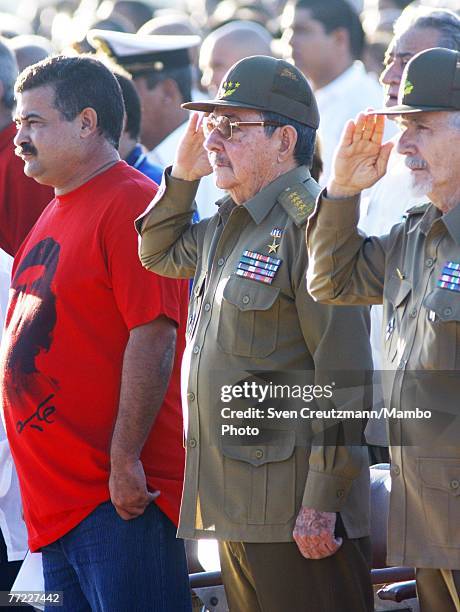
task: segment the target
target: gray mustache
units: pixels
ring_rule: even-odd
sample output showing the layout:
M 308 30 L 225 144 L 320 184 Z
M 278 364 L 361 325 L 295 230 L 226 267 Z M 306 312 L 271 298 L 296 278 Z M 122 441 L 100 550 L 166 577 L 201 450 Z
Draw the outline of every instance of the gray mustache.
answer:
M 413 170 L 424 169 L 427 167 L 427 163 L 422 159 L 415 157 L 406 157 L 405 162 L 405 164 L 408 168 Z

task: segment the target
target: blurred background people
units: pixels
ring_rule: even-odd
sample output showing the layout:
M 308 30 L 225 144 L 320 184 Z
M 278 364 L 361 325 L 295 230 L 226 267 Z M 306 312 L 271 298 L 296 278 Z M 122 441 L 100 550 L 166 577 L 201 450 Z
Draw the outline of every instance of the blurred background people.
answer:
M 381 93 L 377 80 L 367 73 L 361 59 L 364 47 L 364 32 L 358 15 L 346 0 L 289 0 L 283 14 L 283 39 L 287 46 L 286 51 L 296 65 L 311 81 L 318 104 L 321 119 L 319 130 L 324 168 L 321 182 L 325 183 L 329 176 L 334 151 L 346 121 L 354 117 L 361 111 L 369 107 L 377 108 L 381 99 Z
M 21 72 L 28 66 L 38 62 L 44 59 L 53 53 L 53 49 L 50 41 L 43 36 L 31 35 L 20 35 L 11 39 L 9 45 L 15 55 L 18 66 L 18 71 Z
M 202 38 L 202 33 L 191 17 L 186 14 L 179 11 L 174 11 L 159 16 L 152 19 L 147 22 L 139 29 L 138 34 L 157 35 L 175 35 L 196 36 Z M 190 58 L 190 62 L 192 73 L 192 85 L 191 87 L 192 99 L 202 96 L 199 83 L 200 79 L 198 61 L 200 44 L 189 47 L 188 51 Z
M 120 157 L 130 165 L 138 170 L 153 180 L 158 184 L 161 182 L 162 168 L 150 162 L 147 156 L 147 152 L 140 142 L 141 110 L 141 103 L 135 87 L 131 79 L 117 72 L 114 73 L 121 88 L 125 107 L 125 120 L 123 130 L 120 138 L 119 149 Z
M 211 97 L 215 97 L 221 82 L 228 69 L 239 60 L 254 55 L 272 55 L 271 45 L 274 38 L 264 26 L 254 22 L 233 21 L 218 28 L 209 34 L 202 43 L 199 58 L 199 64 L 202 75 L 201 84 Z

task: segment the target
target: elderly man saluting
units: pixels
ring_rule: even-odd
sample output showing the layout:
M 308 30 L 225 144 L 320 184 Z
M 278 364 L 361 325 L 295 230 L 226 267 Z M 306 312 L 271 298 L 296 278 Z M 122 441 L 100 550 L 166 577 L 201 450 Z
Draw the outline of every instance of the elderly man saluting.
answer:
M 295 419 L 272 425 L 266 436 L 223 436 L 215 425 L 219 413 L 218 388 L 225 383 L 227 390 L 251 371 L 264 371 L 264 375 L 300 371 L 302 375 L 327 370 L 342 372 L 346 369 L 358 371 L 371 367 L 367 312 L 363 309 L 343 309 L 315 304 L 306 291 L 305 274 L 307 259 L 303 230 L 319 189 L 309 172 L 319 118 L 314 96 L 303 74 L 287 62 L 264 56 L 253 56 L 236 63 L 225 76 L 215 101 L 188 103 L 184 107 L 209 113 L 201 120 L 199 113 L 192 116 L 172 169 L 166 169 L 160 194 L 136 224 L 141 236 L 140 257 L 146 268 L 171 277 L 195 277 L 188 322 L 188 346 L 184 360 L 188 372 L 187 405 L 188 409 L 187 462 L 179 532 L 185 538 L 211 537 L 219 539 L 223 576 L 231 612 L 298 610 L 354 612 L 372 610 L 372 593 L 369 580 L 368 471 L 362 447 L 316 446 L 310 453 L 310 442 L 295 437 L 298 425 Z M 193 200 L 201 177 L 213 171 L 217 186 L 228 192 L 213 217 L 192 226 Z M 263 413 L 254 419 L 238 421 L 245 428 L 250 423 L 263 429 Z M 249 406 L 261 406 L 256 397 L 249 399 Z
M 392 464 L 392 483 L 389 526 L 388 561 L 396 565 L 414 565 L 417 569 L 417 588 L 422 612 L 452 612 L 460 610 L 460 456 L 458 415 L 460 354 L 458 341 L 460 330 L 460 132 L 460 52 L 437 48 L 421 52 L 408 63 L 401 82 L 398 105 L 378 113 L 400 115 L 401 135 L 398 148 L 411 172 L 414 192 L 427 195 L 427 203 L 410 209 L 404 221 L 382 237 L 366 237 L 357 230 L 359 192 L 377 181 L 385 172 L 391 144 L 382 145 L 383 118 L 377 114 L 361 115 L 347 126 L 336 154 L 334 173 L 314 215 L 309 222 L 308 241 L 310 256 L 309 289 L 315 299 L 331 304 L 384 304 L 383 332 L 386 357 L 384 382 L 389 407 L 423 413 L 426 418 L 410 419 L 400 412 L 389 426 Z

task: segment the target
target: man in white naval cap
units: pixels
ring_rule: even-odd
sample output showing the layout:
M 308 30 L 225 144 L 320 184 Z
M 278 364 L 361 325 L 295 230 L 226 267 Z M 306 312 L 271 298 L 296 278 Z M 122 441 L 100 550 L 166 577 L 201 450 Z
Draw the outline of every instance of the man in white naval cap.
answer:
M 164 168 L 173 162 L 178 145 L 186 129 L 188 116 L 187 111 L 181 108 L 181 104 L 191 99 L 192 73 L 189 50 L 201 43 L 200 36 L 150 35 L 133 34 L 104 30 L 89 30 L 88 41 L 95 48 L 102 51 L 132 75 L 134 83 L 141 99 L 142 110 L 141 141 L 151 152 L 149 157 L 152 162 Z M 225 194 L 215 186 L 210 176 L 201 181 L 196 200 L 200 218 L 209 217 L 215 213 L 214 202 Z

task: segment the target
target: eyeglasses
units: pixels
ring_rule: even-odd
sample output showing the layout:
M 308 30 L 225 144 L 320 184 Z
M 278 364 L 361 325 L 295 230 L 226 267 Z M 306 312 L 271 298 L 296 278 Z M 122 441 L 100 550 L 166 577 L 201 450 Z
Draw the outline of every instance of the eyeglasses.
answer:
M 222 137 L 227 140 L 232 139 L 233 133 L 233 128 L 260 126 L 274 126 L 279 127 L 283 124 L 273 121 L 239 121 L 231 122 L 229 118 L 225 116 L 221 116 L 209 115 L 203 119 L 203 130 L 206 137 L 208 137 L 212 131 L 216 129 Z

